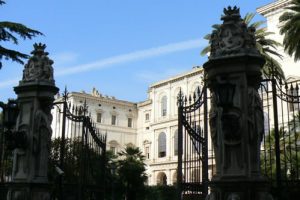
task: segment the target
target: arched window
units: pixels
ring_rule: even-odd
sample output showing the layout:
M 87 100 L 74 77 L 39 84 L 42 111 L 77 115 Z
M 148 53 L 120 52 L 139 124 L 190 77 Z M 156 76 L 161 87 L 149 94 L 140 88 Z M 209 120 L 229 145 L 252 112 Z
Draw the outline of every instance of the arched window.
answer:
M 174 154 L 175 156 L 178 155 L 178 130 L 176 130 L 174 134 Z
M 114 155 L 118 154 L 117 153 L 118 147 L 119 145 L 117 141 L 113 140 L 112 140 L 108 143 L 109 145 L 109 149 L 113 154 Z
M 161 185 L 166 186 L 167 184 L 167 177 L 165 173 L 163 172 L 159 172 L 157 176 L 157 185 Z
M 196 98 L 194 99 L 197 101 L 200 96 L 201 92 L 201 90 L 200 86 L 196 86 L 196 88 L 195 88 L 193 96 L 194 96 L 194 93 Z
M 163 132 L 159 134 L 158 141 L 158 157 L 165 157 L 166 155 L 166 134 Z
M 167 114 L 167 97 L 165 96 L 163 96 L 161 100 L 161 116 L 166 116 Z

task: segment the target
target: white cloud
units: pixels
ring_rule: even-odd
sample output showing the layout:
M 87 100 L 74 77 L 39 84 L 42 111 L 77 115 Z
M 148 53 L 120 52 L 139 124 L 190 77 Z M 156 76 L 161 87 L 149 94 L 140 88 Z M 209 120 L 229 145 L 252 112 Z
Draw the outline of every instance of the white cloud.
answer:
M 131 62 L 163 55 L 170 54 L 176 52 L 183 51 L 191 49 L 199 48 L 207 44 L 206 40 L 200 39 L 193 39 L 195 40 L 190 40 L 174 43 L 152 48 L 141 50 L 125 54 L 110 57 L 93 62 L 72 67 L 66 68 L 62 68 L 59 70 L 55 70 L 55 76 L 64 76 L 78 73 L 88 71 L 110 67 L 114 65 Z M 52 58 L 54 61 L 56 66 L 61 62 L 72 62 L 77 59 L 77 55 L 73 53 L 63 53 L 61 54 L 53 55 Z M 17 80 L 8 80 L 0 82 L 0 88 L 4 88 L 9 86 L 14 85 L 19 81 Z
M 127 63 L 132 61 L 136 61 L 144 59 L 158 56 L 168 54 L 175 52 L 198 48 L 199 48 L 207 43 L 202 39 L 194 39 L 196 40 L 191 40 L 175 43 L 173 43 L 161 46 L 143 50 L 137 51 L 130 53 L 120 55 L 111 57 L 93 62 L 72 67 L 67 68 L 59 71 L 57 71 L 56 75 L 59 76 L 67 75 L 72 74 L 99 69 L 110 67 L 110 66 L 123 63 Z
M 51 58 L 54 62 L 54 66 L 61 66 L 67 64 L 73 63 L 73 62 L 77 61 L 78 55 L 77 53 L 71 52 L 64 52 L 56 54 L 50 56 Z
M 171 68 L 167 68 L 167 70 L 165 71 L 154 72 L 152 71 L 145 71 L 139 72 L 135 75 L 137 79 L 138 79 L 149 84 L 152 83 L 162 80 L 166 79 L 184 72 L 186 68 L 176 69 Z

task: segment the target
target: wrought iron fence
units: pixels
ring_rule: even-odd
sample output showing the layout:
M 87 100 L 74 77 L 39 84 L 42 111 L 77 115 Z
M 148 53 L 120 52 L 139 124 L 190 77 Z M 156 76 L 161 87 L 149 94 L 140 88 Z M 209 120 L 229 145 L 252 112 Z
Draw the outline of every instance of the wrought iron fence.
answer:
M 1 110 L 0 123 L 0 199 L 6 199 L 6 195 L 8 190 L 8 183 L 11 179 L 12 167 L 13 158 L 12 157 L 12 152 L 7 148 L 7 144 L 6 139 L 4 133 L 5 133 L 5 129 L 3 125 L 3 118 L 2 120 L 3 114 L 3 110 Z
M 263 103 L 265 126 L 265 132 L 262 143 L 261 154 L 261 168 L 262 172 L 270 181 L 274 189 L 278 192 L 286 192 L 290 194 L 297 192 L 299 195 L 300 177 L 300 97 L 299 86 L 300 80 L 286 80 L 289 82 L 283 82 L 273 76 L 262 81 L 260 89 L 260 95 Z
M 50 181 L 54 183 L 52 194 L 54 199 L 57 198 L 62 200 L 67 198 L 70 199 L 78 199 L 82 200 L 89 199 L 103 199 L 104 195 L 105 183 L 104 179 L 105 175 L 105 163 L 106 141 L 106 135 L 100 133 L 100 131 L 93 122 L 89 115 L 87 103 L 85 101 L 83 105 L 78 106 L 68 103 L 68 94 L 66 90 L 61 100 L 55 102 L 55 108 L 53 114 L 53 132 L 51 146 L 49 177 Z
M 293 198 L 300 193 L 300 98 L 300 79 L 289 79 L 285 81 L 278 79 L 274 72 L 270 69 L 272 75 L 261 81 L 259 92 L 263 104 L 264 116 L 264 134 L 261 146 L 261 172 L 270 182 L 272 186 L 273 194 L 280 199 L 285 199 L 281 194 L 285 193 L 287 198 Z M 192 97 L 183 97 L 181 92 L 178 100 L 179 110 L 178 122 L 179 130 L 178 141 L 183 141 L 178 143 L 178 177 L 179 199 L 183 199 L 188 194 L 206 194 L 207 190 L 207 184 L 203 184 L 210 179 L 215 172 L 214 168 L 215 163 L 214 159 L 213 146 L 209 137 L 207 139 L 207 133 L 211 127 L 207 127 L 208 115 L 207 110 L 210 109 L 209 102 L 209 97 L 205 88 L 199 92 L 199 98 L 196 94 Z M 197 146 L 201 147 L 201 151 L 197 150 Z
M 200 88 L 191 96 L 185 98 L 180 90 L 178 98 L 178 178 L 177 176 L 178 184 L 178 199 L 198 199 L 205 198 L 208 193 L 208 141 L 207 104 L 207 90 L 205 86 L 200 92 Z

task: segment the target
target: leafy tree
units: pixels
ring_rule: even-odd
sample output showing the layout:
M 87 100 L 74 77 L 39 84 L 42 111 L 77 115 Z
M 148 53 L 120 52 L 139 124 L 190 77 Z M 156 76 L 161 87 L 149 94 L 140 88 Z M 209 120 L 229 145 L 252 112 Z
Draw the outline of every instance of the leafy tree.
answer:
M 280 32 L 282 34 L 284 34 L 284 38 L 283 43 L 284 49 L 290 56 L 294 56 L 294 58 L 295 62 L 300 59 L 300 0 L 295 0 L 291 1 L 291 6 L 290 6 L 285 9 L 289 10 L 279 17 L 279 21 L 285 24 L 281 27 Z
M 3 42 L 10 42 L 17 45 L 19 42 L 17 37 L 20 37 L 25 40 L 26 39 L 31 39 L 39 35 L 43 35 L 42 33 L 36 30 L 29 28 L 22 24 L 8 21 L 0 21 L 0 41 Z M 0 70 L 2 66 L 2 64 L 1 59 L 11 60 L 18 63 L 23 64 L 24 64 L 23 59 L 25 59 L 29 58 L 29 55 L 22 53 L 18 51 L 6 48 L 1 45 L 0 46 Z M 1 5 L 5 4 L 4 0 L 0 0 L 0 5 Z
M 138 147 L 127 146 L 124 150 L 118 153 L 120 157 L 120 159 L 117 163 L 118 167 L 117 168 L 117 173 L 119 177 L 120 182 L 122 185 L 124 194 L 125 193 L 126 200 L 134 200 L 138 198 L 136 197 L 142 198 L 141 196 L 143 193 L 145 188 L 144 184 L 147 179 L 147 177 L 145 173 L 145 166 L 144 161 L 145 159 L 142 153 Z
M 99 154 L 96 150 L 89 145 L 83 144 L 80 137 L 75 138 L 66 138 L 65 141 L 64 147 L 63 165 L 62 169 L 64 173 L 62 177 L 62 181 L 64 184 L 64 191 L 65 195 L 72 196 L 76 197 L 77 193 L 73 191 L 72 185 L 81 183 L 83 182 L 84 187 L 98 188 L 92 192 L 97 198 L 102 199 L 103 192 L 105 181 L 104 182 L 105 171 L 103 167 L 104 156 Z M 54 183 L 52 188 L 54 196 L 58 196 L 59 188 L 59 184 L 60 177 L 57 171 L 56 167 L 61 167 L 60 162 L 60 153 L 62 142 L 61 138 L 56 138 L 51 141 L 51 147 L 49 163 L 49 172 L 48 176 L 50 182 Z M 83 192 L 83 199 L 89 199 L 91 194 L 87 192 Z M 83 169 L 80 167 L 84 166 Z
M 256 46 L 264 58 L 265 58 L 266 62 L 262 70 L 263 74 L 265 75 L 269 75 L 271 74 L 271 70 L 277 73 L 274 75 L 278 78 L 283 78 L 284 80 L 284 73 L 279 62 L 278 62 L 270 56 L 274 56 L 279 58 L 283 57 L 277 52 L 276 53 L 276 48 L 281 45 L 280 43 L 267 37 L 268 36 L 275 33 L 266 31 L 265 27 L 261 26 L 266 22 L 262 21 L 258 21 L 253 23 L 251 23 L 255 15 L 254 13 L 247 13 L 243 19 L 247 26 L 255 28 L 256 32 L 255 31 L 256 41 Z M 201 51 L 201 55 L 203 56 L 209 53 L 211 49 L 210 45 L 206 47 Z M 215 24 L 211 27 L 215 30 L 219 30 L 222 26 L 219 24 Z M 210 41 L 211 39 L 211 34 L 208 34 L 203 38 Z

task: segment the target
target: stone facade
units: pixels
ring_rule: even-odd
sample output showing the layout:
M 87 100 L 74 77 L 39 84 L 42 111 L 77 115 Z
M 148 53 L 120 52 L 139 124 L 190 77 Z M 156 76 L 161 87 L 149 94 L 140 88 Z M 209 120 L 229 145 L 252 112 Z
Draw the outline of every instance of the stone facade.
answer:
M 146 157 L 147 171 L 149 177 L 148 184 L 152 185 L 161 184 L 172 184 L 176 182 L 177 154 L 175 139 L 175 135 L 177 130 L 177 98 L 180 88 L 185 95 L 192 94 L 198 87 L 202 88 L 203 68 L 195 67 L 191 71 L 153 84 L 149 87 L 147 100 L 139 103 L 135 103 L 119 100 L 113 97 L 103 95 L 93 87 L 92 93 L 80 92 L 71 92 L 68 96 L 68 102 L 72 105 L 81 106 L 86 101 L 90 115 L 97 126 L 102 132 L 107 134 L 107 149 L 116 153 L 121 150 L 127 145 L 134 145 L 140 148 Z M 163 132 L 166 137 L 164 143 L 160 145 L 165 147 L 165 155 L 159 154 L 159 135 Z M 58 111 L 56 107 L 52 110 L 53 117 L 53 121 L 59 122 L 58 115 Z M 57 123 L 53 123 L 53 129 L 55 132 Z M 56 101 L 60 101 L 59 97 Z
M 290 5 L 292 0 L 278 0 L 258 8 L 256 12 L 265 17 L 267 24 L 266 31 L 275 33 L 268 36 L 278 42 L 282 43 L 283 39 L 283 35 L 280 34 L 280 29 L 283 24 L 279 22 L 279 17 L 285 12 L 285 8 Z M 294 59 L 284 52 L 283 46 L 281 47 L 277 47 L 277 51 L 282 55 L 282 60 L 275 56 L 274 58 L 280 63 L 285 75 L 286 81 L 289 83 L 294 83 L 300 80 L 300 65 L 299 61 L 294 63 Z M 281 120 L 287 117 L 287 108 L 281 106 L 283 105 L 278 105 L 278 110 L 283 110 L 285 111 L 278 114 L 280 126 L 284 126 L 285 125 L 280 123 L 285 120 Z M 264 99 L 262 100 L 270 102 L 269 105 L 273 105 L 270 99 Z M 273 110 L 270 110 L 270 115 L 273 116 Z M 273 126 L 273 121 L 269 121 L 270 125 Z M 264 109 L 267 113 L 268 108 L 264 107 Z
M 283 24 L 279 22 L 279 18 L 285 11 L 285 6 L 286 8 L 290 4 L 292 0 L 278 0 L 271 3 L 258 8 L 257 12 L 266 18 L 267 23 L 267 27 L 266 28 L 268 32 L 272 32 L 275 33 L 269 36 L 269 37 L 274 40 L 278 42 L 282 43 L 283 39 L 283 35 L 280 34 L 280 28 L 281 28 Z M 287 77 L 300 74 L 300 71 L 299 62 L 294 62 L 294 59 L 285 53 L 283 47 L 278 47 L 276 51 L 284 57 L 281 59 L 274 57 L 281 65 L 286 77 Z

